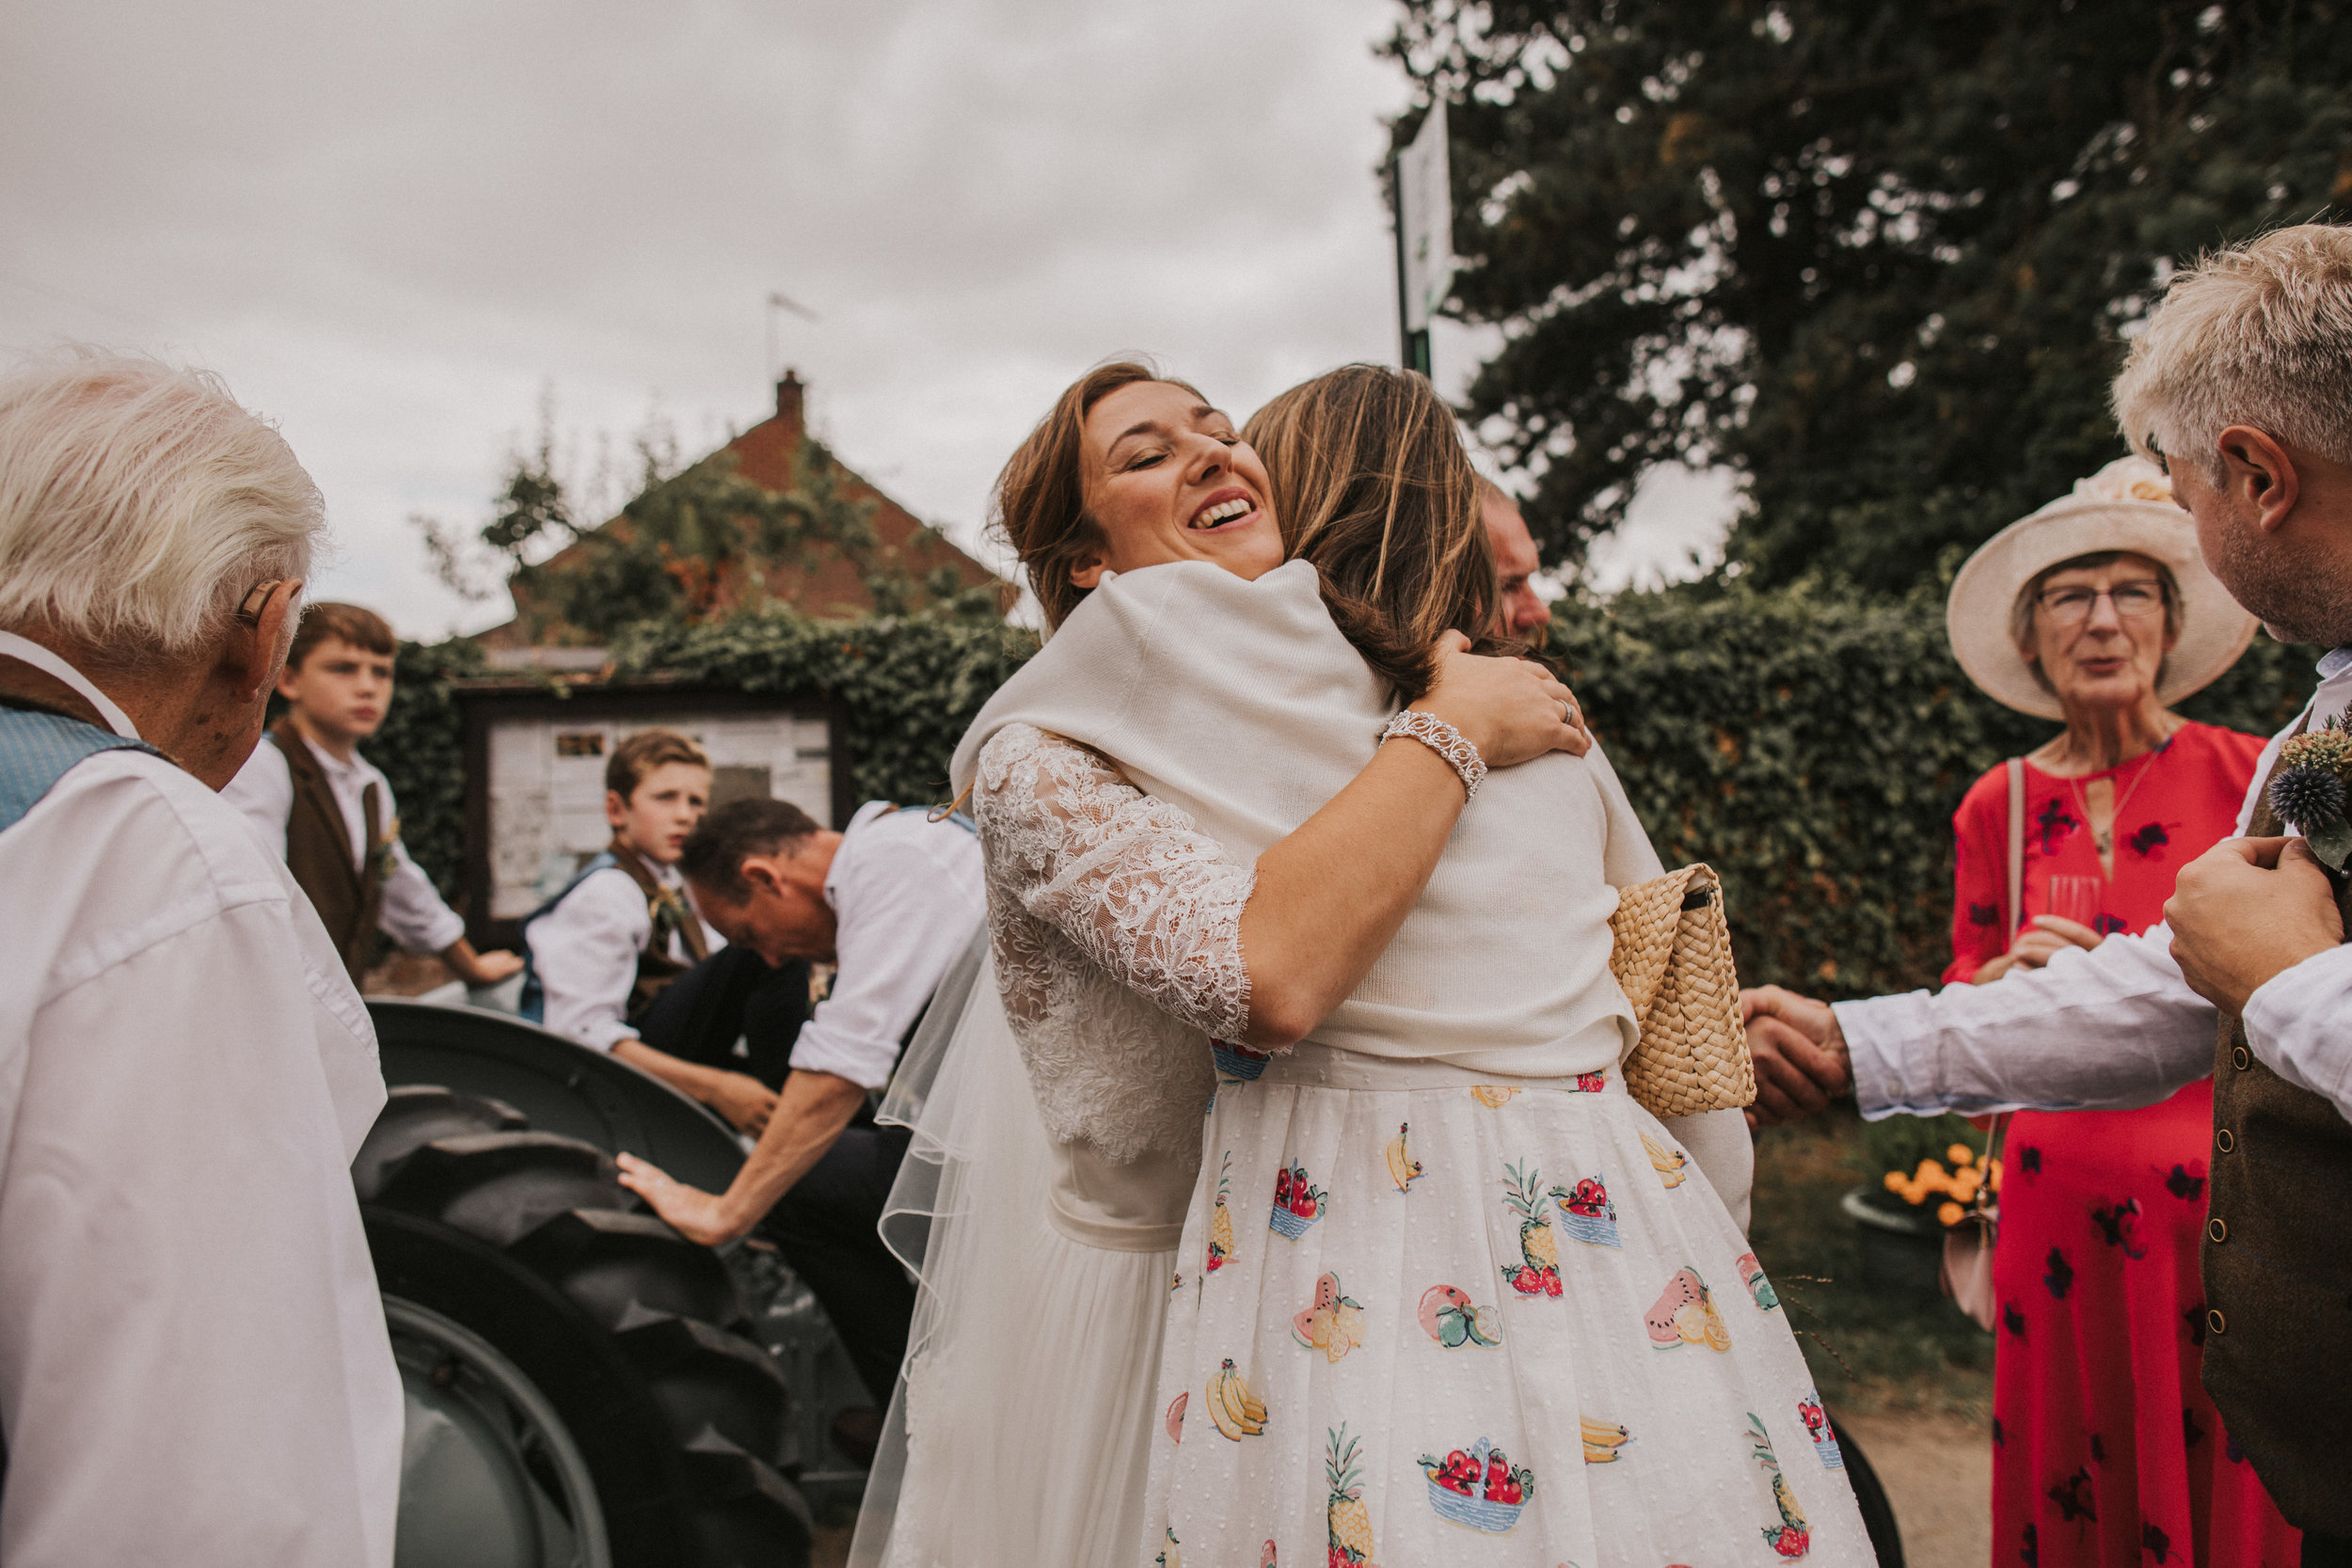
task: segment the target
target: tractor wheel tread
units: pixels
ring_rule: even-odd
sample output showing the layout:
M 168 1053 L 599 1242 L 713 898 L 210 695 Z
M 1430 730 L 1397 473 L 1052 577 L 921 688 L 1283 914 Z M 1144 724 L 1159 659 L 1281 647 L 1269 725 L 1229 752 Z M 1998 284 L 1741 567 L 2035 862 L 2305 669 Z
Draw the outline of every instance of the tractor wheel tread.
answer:
M 783 1471 L 797 1467 L 797 1427 L 786 1378 L 767 1351 L 733 1331 L 750 1326 L 741 1291 L 721 1259 L 636 1207 L 607 1151 L 577 1139 L 529 1131 L 518 1115 L 498 1101 L 428 1086 L 396 1088 L 354 1168 L 373 1180 L 371 1214 L 448 1239 L 441 1255 L 423 1240 L 424 1257 L 448 1256 L 451 1270 L 475 1269 L 473 1293 L 443 1297 L 438 1308 L 465 1322 L 472 1306 L 487 1315 L 477 1329 L 495 1342 L 516 1327 L 480 1281 L 495 1257 L 541 1305 L 531 1310 L 570 1313 L 582 1350 L 546 1366 L 564 1416 L 586 1451 L 629 1466 L 605 1508 L 619 1560 L 675 1563 L 677 1568 L 791 1568 L 807 1563 L 814 1529 L 807 1504 Z M 395 1293 L 430 1296 L 412 1256 Z M 592 1345 L 601 1371 L 589 1376 L 580 1356 Z

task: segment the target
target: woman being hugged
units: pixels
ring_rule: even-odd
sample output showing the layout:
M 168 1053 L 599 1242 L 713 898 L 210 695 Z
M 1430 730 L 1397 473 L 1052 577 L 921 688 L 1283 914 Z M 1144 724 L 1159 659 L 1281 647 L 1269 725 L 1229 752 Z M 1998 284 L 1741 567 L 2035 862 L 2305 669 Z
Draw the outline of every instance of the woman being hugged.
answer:
M 2179 867 L 2233 832 L 2264 738 L 2184 720 L 2169 708 L 2227 671 L 2250 641 L 2254 622 L 2210 576 L 2162 470 L 2137 457 L 2120 460 L 1986 543 L 1955 578 L 1947 615 L 1953 649 L 1974 682 L 2005 705 L 2066 724 L 2046 745 L 1977 780 L 1958 808 L 1953 960 L 1944 978 L 1980 983 L 2158 923 Z M 2158 1104 L 2126 1111 L 2021 1112 L 2003 1119 L 2004 1176 L 1993 1278 L 1998 1314 L 1994 1503 L 1995 1557 L 2023 1551 L 2047 1568 L 2160 1560 L 2292 1562 L 2297 1538 L 2231 1444 L 2199 1375 L 2205 1324 L 2199 1262 L 2213 1120 L 2211 1080 L 2201 1080 Z
M 1783 1558 L 1864 1564 L 1870 1551 L 1833 1449 L 1807 1435 L 1817 1403 L 1791 1336 L 1725 1202 L 1745 1197 L 1738 1113 L 1716 1113 L 1739 1142 L 1717 1187 L 1705 1164 L 1708 1127 L 1665 1128 L 1628 1097 L 1618 1069 L 1635 1028 L 1608 966 L 1616 888 L 1657 875 L 1658 862 L 1603 758 L 1547 754 L 1505 770 L 1441 708 L 1457 657 L 1428 653 L 1436 632 L 1484 633 L 1495 594 L 1471 471 L 1450 412 L 1419 376 L 1351 366 L 1276 399 L 1241 443 L 1186 388 L 1139 376 L 1085 402 L 1066 452 L 1078 527 L 1015 531 L 1056 638 L 986 708 L 959 751 L 990 857 L 1000 975 L 1009 1012 L 1051 1012 L 1052 987 L 1024 988 L 1019 942 L 1077 948 L 1096 974 L 1212 1037 L 1216 1073 L 1187 1109 L 1201 1164 L 1168 1279 L 1141 1561 L 1450 1561 L 1482 1535 L 1481 1560 L 1534 1567 Z M 1151 860 L 1101 864 L 1090 826 L 1129 811 L 1170 814 L 1186 837 Z M 1210 554 L 1219 529 L 1262 527 L 1268 490 L 1294 560 L 1244 572 Z M 1072 1105 L 1074 1129 L 1116 1129 L 1131 1106 L 1108 1091 Z
M 900 1394 L 865 1499 L 852 1563 L 1091 1568 L 1127 1560 L 1141 1536 L 1161 1331 L 1185 1212 L 1200 1164 L 1200 1112 L 1216 1088 L 1211 1048 L 1238 1062 L 1295 1038 L 1357 983 L 1412 905 L 1466 803 L 1458 768 L 1425 746 L 1376 749 L 1366 730 L 1343 769 L 1303 782 L 1282 818 L 1236 857 L 1200 812 L 1144 793 L 1100 742 L 1104 691 L 1136 719 L 1136 741 L 1200 711 L 1158 713 L 1156 696 L 1175 685 L 1136 666 L 1141 649 L 1200 674 L 1224 652 L 1217 626 L 1177 615 L 1144 637 L 1108 603 L 1073 633 L 1067 619 L 1113 571 L 1159 561 L 1240 589 L 1281 565 L 1283 550 L 1263 467 L 1200 393 L 1135 364 L 1112 363 L 1073 386 L 1008 465 L 997 492 L 1002 525 L 1025 555 L 1055 636 L 968 736 L 958 761 L 987 857 L 991 958 L 927 1093 L 908 1091 L 931 1054 L 919 1036 L 882 1114 L 903 1113 L 915 1133 L 890 1211 L 928 1216 L 918 1305 Z M 1566 720 L 1570 694 L 1534 664 L 1467 653 L 1470 639 L 1438 625 L 1387 641 L 1426 707 L 1495 768 L 1589 740 Z M 1305 597 L 1286 600 L 1287 625 L 1255 633 L 1261 645 L 1316 636 L 1371 681 L 1315 598 L 1309 568 Z M 1179 741 L 1203 754 L 1279 722 L 1240 690 L 1206 734 Z M 1487 587 L 1465 623 L 1482 626 L 1493 589 Z M 1110 534 L 1146 542 L 1113 559 Z M 1314 706 L 1329 691 L 1283 694 Z

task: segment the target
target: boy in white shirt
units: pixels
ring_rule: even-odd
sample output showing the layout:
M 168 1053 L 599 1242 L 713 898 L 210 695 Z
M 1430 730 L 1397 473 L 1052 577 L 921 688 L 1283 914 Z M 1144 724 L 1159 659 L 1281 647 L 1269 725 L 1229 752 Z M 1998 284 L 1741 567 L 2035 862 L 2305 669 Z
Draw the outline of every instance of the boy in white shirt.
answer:
M 365 971 L 379 927 L 407 951 L 437 954 L 470 986 L 495 985 L 521 969 L 521 958 L 506 951 L 477 954 L 464 936 L 464 924 L 400 844 L 396 805 L 386 777 L 356 749 L 381 725 L 392 696 L 395 638 L 390 626 L 371 610 L 346 604 L 320 603 L 307 607 L 277 688 L 290 708 L 220 795 L 246 816 L 289 865 L 357 984 Z
M 648 1012 L 664 989 L 726 944 L 690 904 L 675 862 L 707 804 L 712 772 L 707 757 L 689 738 L 659 728 L 626 737 L 606 763 L 606 813 L 614 839 L 565 889 L 522 923 L 530 967 L 521 1011 L 546 1027 L 640 1068 L 712 1108 L 739 1129 L 755 1135 L 765 1127 L 775 1101 L 774 1091 L 746 1073 L 713 1065 L 714 1052 L 697 1050 L 698 1061 L 649 1045 L 643 1037 Z

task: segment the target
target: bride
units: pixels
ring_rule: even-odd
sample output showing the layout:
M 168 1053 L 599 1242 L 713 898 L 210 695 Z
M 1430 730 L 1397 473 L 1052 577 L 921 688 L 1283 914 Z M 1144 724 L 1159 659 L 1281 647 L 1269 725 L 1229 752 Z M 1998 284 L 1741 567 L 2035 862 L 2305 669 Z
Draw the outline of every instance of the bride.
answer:
M 1265 1560 L 1260 1544 L 1361 1562 L 1375 1547 L 1423 1557 L 1465 1528 L 1499 1534 L 1500 1560 L 1631 1561 L 1740 1550 L 1868 1560 L 1841 1477 L 1785 1475 L 1781 1457 L 1805 1449 L 1804 1367 L 1723 1201 L 1610 1071 L 1630 1042 L 1630 1020 L 1606 969 L 1613 889 L 1657 869 L 1606 763 L 1555 758 L 1486 780 L 1487 800 L 1462 810 L 1479 763 L 1430 721 L 1379 745 L 1397 693 L 1424 689 L 1429 630 L 1484 626 L 1493 580 L 1452 419 L 1421 381 L 1362 367 L 1309 384 L 1259 417 L 1276 483 L 1190 390 L 1114 367 L 1081 384 L 1008 470 L 1004 510 L 1059 634 L 982 716 L 960 754 L 990 852 L 1000 980 L 1050 1134 L 1054 1223 L 1067 1236 L 1097 1221 L 1165 1246 L 1165 1148 L 1211 1086 L 1175 1020 L 1222 1042 L 1202 1172 L 1174 1265 L 1164 1387 L 1149 1403 L 1153 1556 Z M 909 1362 L 910 1452 L 894 1559 L 1061 1560 L 1015 1533 L 957 1528 L 970 1473 L 1053 1449 L 1060 1412 L 1082 1429 L 1121 1387 L 1116 1355 L 1060 1333 L 1073 1315 L 1035 1274 L 963 1275 L 934 1250 L 938 1330 Z M 1041 1516 L 1060 1540 L 1082 1521 L 1124 1527 L 1138 1412 L 1129 1409 L 1046 1475 Z M 1306 562 L 1272 570 L 1270 489 Z M 1315 934 L 1294 911 L 1322 904 L 1359 922 L 1349 941 Z M 942 1195 L 949 1239 L 1004 1227 Z M 1053 1345 L 1022 1339 L 1018 1308 L 982 1333 L 962 1332 L 1015 1299 Z M 1118 835 L 1132 817 L 1172 835 L 1153 855 Z M 1391 785 L 1445 784 L 1451 799 L 1366 789 L 1383 767 Z M 1753 1313 L 1732 1332 L 1706 1276 Z M 1088 1560 L 1139 1559 L 1113 1531 Z M 1724 1180 L 1744 1196 L 1743 1133 Z M 1147 1342 L 1129 1280 L 1127 1336 Z
M 1120 782 L 1102 757 L 1036 736 L 1025 762 L 1001 746 L 974 801 L 990 863 L 992 961 L 948 1046 L 941 1030 L 914 1041 L 882 1115 L 912 1123 L 915 1136 L 884 1227 L 923 1279 L 904 1377 L 861 1514 L 853 1564 L 1079 1564 L 1126 1561 L 1138 1539 L 1161 1325 L 1186 1203 L 1200 1164 L 1200 1115 L 1214 1086 L 1210 1048 L 1243 1062 L 1295 1037 L 1361 978 L 1436 864 L 1465 798 L 1454 768 L 1423 750 L 1366 754 L 1248 865 L 1227 853 L 1185 816 Z M 1165 554 L 1254 578 L 1281 562 L 1263 469 L 1202 398 L 1136 365 L 1107 365 L 1072 388 L 1008 466 L 999 494 L 1006 530 L 1025 549 L 1045 525 L 1063 531 L 1091 509 L 1131 518 L 1155 511 Z M 1468 654 L 1469 639 L 1433 625 L 1392 633 L 1359 615 L 1388 665 L 1499 766 L 1589 741 L 1564 720 L 1567 690 L 1529 663 Z M 1115 475 L 1089 468 L 1084 434 L 1122 391 L 1170 391 L 1184 402 L 1183 426 L 1118 433 Z M 1060 624 L 1105 571 L 1079 562 L 1033 575 L 1051 624 Z M 1234 917 L 1252 959 L 1199 946 L 1201 915 Z M 1008 768 L 1030 781 L 1017 803 L 1003 786 Z M 1485 625 L 1491 586 L 1463 616 Z

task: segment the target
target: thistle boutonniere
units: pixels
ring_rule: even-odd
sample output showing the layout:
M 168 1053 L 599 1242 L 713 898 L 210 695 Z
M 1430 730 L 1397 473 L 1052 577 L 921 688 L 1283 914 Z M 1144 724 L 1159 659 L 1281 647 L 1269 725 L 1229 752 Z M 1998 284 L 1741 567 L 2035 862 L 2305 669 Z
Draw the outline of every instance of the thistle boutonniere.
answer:
M 389 879 L 397 866 L 396 854 L 400 837 L 400 821 L 395 816 L 383 830 L 373 847 L 375 874 L 379 881 Z
M 2305 836 L 2315 855 L 2342 885 L 2352 859 L 2352 820 L 2347 820 L 2348 785 L 2352 785 L 2352 733 L 2340 719 L 2330 719 L 2318 728 L 2288 740 L 2282 748 L 2269 784 L 2268 800 L 2276 816 Z
M 677 891 L 667 886 L 659 888 L 651 899 L 649 909 L 652 925 L 652 943 L 657 950 L 666 950 L 669 939 L 682 929 L 687 911 L 684 901 Z

